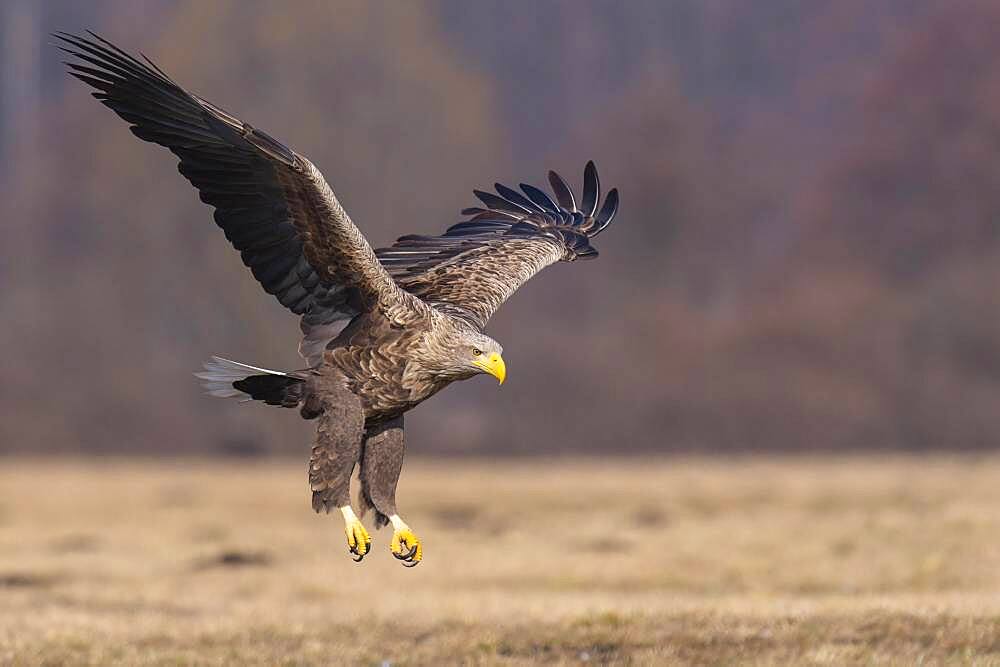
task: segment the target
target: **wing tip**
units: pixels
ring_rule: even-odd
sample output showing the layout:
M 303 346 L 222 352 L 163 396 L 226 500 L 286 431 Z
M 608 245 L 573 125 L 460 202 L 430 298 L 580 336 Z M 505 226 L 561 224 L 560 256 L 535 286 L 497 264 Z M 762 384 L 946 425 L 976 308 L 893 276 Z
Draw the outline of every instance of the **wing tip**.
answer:
M 609 226 L 617 214 L 620 202 L 620 198 L 618 188 L 616 187 L 610 190 L 607 195 L 602 206 L 594 219 L 593 227 L 587 232 L 591 238 L 596 236 Z
M 584 179 L 583 194 L 581 206 L 581 210 L 585 216 L 590 217 L 594 215 L 600 198 L 600 182 L 597 170 L 593 160 L 589 160 L 586 165 L 584 171 Z
M 578 211 L 575 196 L 572 189 L 560 175 L 555 170 L 549 170 L 548 175 L 548 180 L 559 204 L 562 208 L 571 213 L 575 213 Z

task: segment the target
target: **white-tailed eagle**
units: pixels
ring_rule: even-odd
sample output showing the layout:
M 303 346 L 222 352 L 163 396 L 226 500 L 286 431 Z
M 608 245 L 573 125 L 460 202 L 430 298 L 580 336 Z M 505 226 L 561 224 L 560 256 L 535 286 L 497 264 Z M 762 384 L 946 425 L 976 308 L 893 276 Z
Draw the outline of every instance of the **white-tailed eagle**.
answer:
M 94 34 L 87 37 L 56 34 L 75 61 L 68 64 L 70 74 L 96 89 L 94 96 L 129 123 L 136 137 L 166 147 L 179 158 L 179 170 L 199 191 L 201 200 L 215 208 L 214 219 L 263 288 L 302 320 L 301 354 L 309 365 L 304 371 L 276 372 L 214 357 L 200 375 L 212 395 L 242 397 L 299 410 L 304 418 L 318 420 L 309 471 L 313 508 L 317 511 L 339 510 L 344 518 L 349 549 L 359 561 L 371 550 L 371 538 L 350 506 L 350 476 L 360 463 L 360 513 L 374 509 L 376 528 L 391 522 L 394 530 L 390 549 L 408 567 L 421 562 L 423 546 L 396 510 L 395 491 L 403 459 L 403 414 L 450 384 L 485 372 L 503 382 L 506 372 L 501 345 L 483 332 L 490 317 L 508 297 L 539 270 L 556 262 L 597 257 L 590 241 L 610 224 L 618 209 L 618 192 L 612 188 L 601 205 L 598 175 L 592 162 L 586 165 L 582 198 L 578 201 L 563 179 L 549 172 L 554 198 L 536 187 L 521 184 L 521 192 L 496 184 L 496 193 L 474 191 L 482 206 L 461 211 L 466 219 L 437 236 L 404 235 L 390 248 L 373 249 L 343 209 L 319 170 L 308 160 L 275 139 L 179 86 L 151 62 L 137 59 Z

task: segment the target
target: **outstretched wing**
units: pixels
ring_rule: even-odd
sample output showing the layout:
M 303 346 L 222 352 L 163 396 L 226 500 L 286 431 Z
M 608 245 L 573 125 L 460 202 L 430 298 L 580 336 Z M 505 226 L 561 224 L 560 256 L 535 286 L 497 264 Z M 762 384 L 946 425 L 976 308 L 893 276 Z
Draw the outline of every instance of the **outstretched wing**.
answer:
M 380 306 L 392 320 L 402 318 L 420 309 L 420 303 L 397 287 L 358 228 L 354 225 L 318 169 L 312 163 L 273 138 L 177 85 L 149 60 L 143 63 L 91 32 L 91 38 L 61 33 L 54 35 L 67 45 L 61 48 L 81 61 L 67 64 L 72 75 L 97 89 L 93 96 L 121 116 L 138 138 L 164 146 L 180 158 L 179 171 L 199 190 L 202 201 L 215 207 L 214 218 L 264 289 L 295 314 L 301 314 L 304 339 L 300 352 L 311 361 L 316 361 L 333 329 L 355 315 Z
M 538 188 L 521 183 L 522 193 L 496 183 L 496 193 L 474 191 L 486 208 L 469 208 L 462 211 L 470 219 L 451 227 L 441 236 L 403 236 L 391 247 L 376 250 L 377 256 L 402 288 L 425 301 L 452 314 L 464 317 L 481 329 L 503 302 L 538 271 L 554 262 L 596 258 L 598 254 L 589 242 L 609 225 L 617 212 L 619 201 L 617 189 L 611 189 L 599 211 L 600 189 L 598 174 L 592 161 L 585 168 L 582 200 L 578 203 L 571 189 L 558 174 L 549 171 L 549 180 L 555 195 L 555 200 Z

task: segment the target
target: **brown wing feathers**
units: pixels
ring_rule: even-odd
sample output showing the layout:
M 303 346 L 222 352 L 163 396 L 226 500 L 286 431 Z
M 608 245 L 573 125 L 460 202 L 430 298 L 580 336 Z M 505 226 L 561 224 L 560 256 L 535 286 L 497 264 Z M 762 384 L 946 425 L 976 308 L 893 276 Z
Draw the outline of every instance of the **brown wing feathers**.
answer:
M 216 207 L 214 218 L 264 289 L 294 313 L 307 313 L 321 287 L 319 275 L 304 257 L 302 243 L 292 221 L 283 186 L 276 175 L 276 165 L 257 149 L 254 142 L 270 146 L 278 143 L 254 130 L 243 131 L 243 123 L 212 105 L 205 104 L 156 70 L 94 35 L 94 41 L 62 33 L 55 35 L 69 46 L 62 49 L 91 66 L 67 62 L 72 75 L 97 89 L 92 95 L 131 124 L 131 130 L 137 137 L 167 147 L 180 158 L 179 171 L 199 190 L 201 201 Z M 267 152 L 268 156 L 276 155 L 286 166 L 294 160 L 294 154 L 284 146 Z
M 319 171 L 307 160 L 272 137 L 178 86 L 150 62 L 143 63 L 91 32 L 92 39 L 58 33 L 65 50 L 81 62 L 67 63 L 72 75 L 95 88 L 94 96 L 128 122 L 137 137 L 166 147 L 180 158 L 179 171 L 199 190 L 202 201 L 216 207 L 214 218 L 264 289 L 295 313 L 308 315 L 302 326 L 308 338 L 310 322 L 329 323 L 349 318 L 372 307 L 377 302 L 391 309 L 412 306 L 412 299 L 401 292 L 377 260 L 366 240 L 344 211 Z
M 520 184 L 521 193 L 499 183 L 495 185 L 496 194 L 477 190 L 473 192 L 485 207 L 466 208 L 461 212 L 471 218 L 451 227 L 441 236 L 404 235 L 391 247 L 377 250 L 377 255 L 400 286 L 417 296 L 457 314 L 464 315 L 481 328 L 500 305 L 522 284 L 543 267 L 554 262 L 594 258 L 598 254 L 589 241 L 606 228 L 617 212 L 619 200 L 617 189 L 610 190 L 599 212 L 600 184 L 593 161 L 585 167 L 582 201 L 578 209 L 573 192 L 558 174 L 550 171 L 549 178 L 556 199 L 530 185 Z

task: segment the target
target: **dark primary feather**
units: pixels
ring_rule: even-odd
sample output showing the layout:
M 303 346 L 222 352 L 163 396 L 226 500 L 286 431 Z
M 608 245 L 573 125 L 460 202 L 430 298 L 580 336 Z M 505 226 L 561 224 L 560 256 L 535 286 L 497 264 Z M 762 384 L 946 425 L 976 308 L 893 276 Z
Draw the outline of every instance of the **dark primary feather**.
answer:
M 573 212 L 577 211 L 575 198 L 571 188 L 566 183 L 555 171 L 549 171 L 548 176 L 550 184 L 554 192 L 561 207 L 569 211 Z
M 586 165 L 584 176 L 584 188 L 582 201 L 580 209 L 584 216 L 593 216 L 595 210 L 600 196 L 600 188 L 598 175 L 595 167 L 592 161 Z
M 588 230 L 588 235 L 592 237 L 596 236 L 608 226 L 616 215 L 619 203 L 619 197 L 617 189 L 612 189 L 609 193 L 605 201 L 595 219 L 593 227 Z
M 302 315 L 306 344 L 320 335 L 311 328 L 314 322 L 326 334 L 333 330 L 331 326 L 381 303 L 395 304 L 402 295 L 313 165 L 279 141 L 212 104 L 182 89 L 151 62 L 144 63 L 91 32 L 91 39 L 58 32 L 61 48 L 77 60 L 68 64 L 70 74 L 96 89 L 93 95 L 129 123 L 135 136 L 166 147 L 181 159 L 177 169 L 199 190 L 201 200 L 215 207 L 214 219 L 263 288 L 294 313 Z
M 518 215 L 530 213 L 534 211 L 535 207 L 529 205 L 525 206 L 520 204 L 515 201 L 491 193 L 478 190 L 474 190 L 474 195 L 482 201 L 486 206 L 488 210 L 495 211 L 502 211 Z
M 555 213 L 559 212 L 559 207 L 542 191 L 528 184 L 521 183 L 520 187 L 531 200 L 544 211 Z
M 539 208 L 537 204 L 520 193 L 510 188 L 499 183 L 495 183 L 494 187 L 501 197 L 522 207 L 527 211 L 532 211 L 543 212 L 543 208 Z
M 313 301 L 312 290 L 319 282 L 318 275 L 304 259 L 301 241 L 293 225 L 272 165 L 249 146 L 241 146 L 230 131 L 219 133 L 227 124 L 216 121 L 197 100 L 161 74 L 97 37 L 100 43 L 66 34 L 56 34 L 58 38 L 72 46 L 63 50 L 98 67 L 92 68 L 73 63 L 68 64 L 72 75 L 97 89 L 95 97 L 131 124 L 133 133 L 139 138 L 166 146 L 180 158 L 179 171 L 200 191 L 201 200 L 216 207 L 215 219 L 265 290 L 294 312 L 300 314 L 308 311 Z M 281 151 L 284 160 L 291 162 L 290 151 Z
M 441 236 L 408 235 L 399 238 L 392 247 L 379 249 L 375 252 L 398 284 L 409 292 L 454 314 L 461 315 L 481 329 L 499 305 L 536 272 L 551 262 L 595 258 L 597 253 L 589 241 L 609 225 L 617 212 L 619 199 L 617 189 L 610 190 L 599 212 L 595 215 L 600 194 L 597 172 L 593 162 L 588 162 L 584 175 L 583 211 L 578 211 L 573 191 L 555 171 L 548 174 L 556 200 L 537 188 L 524 184 L 520 186 L 523 194 L 501 184 L 495 186 L 497 194 L 477 190 L 473 193 L 486 206 L 463 209 L 462 214 L 471 218 L 448 228 Z

